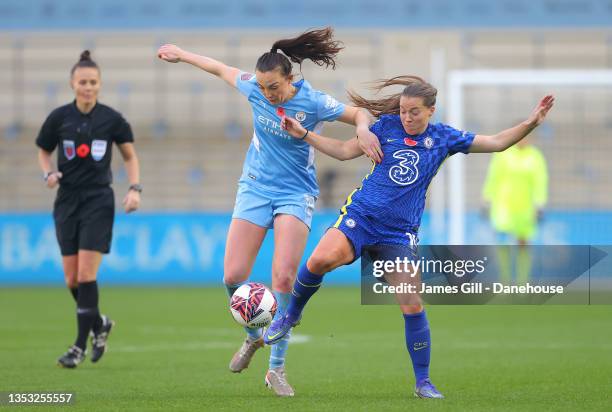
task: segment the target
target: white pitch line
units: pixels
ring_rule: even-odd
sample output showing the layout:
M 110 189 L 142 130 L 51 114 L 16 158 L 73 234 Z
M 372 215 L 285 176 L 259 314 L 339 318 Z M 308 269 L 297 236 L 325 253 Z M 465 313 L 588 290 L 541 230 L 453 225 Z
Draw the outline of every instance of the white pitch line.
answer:
M 172 343 L 148 345 L 126 346 L 109 345 L 112 352 L 122 352 L 129 353 L 150 352 L 181 351 L 195 351 L 217 349 L 235 348 L 238 342 L 234 341 L 197 341 L 195 342 Z M 298 335 L 291 336 L 290 343 L 293 344 L 302 344 L 310 341 L 311 337 L 307 335 Z

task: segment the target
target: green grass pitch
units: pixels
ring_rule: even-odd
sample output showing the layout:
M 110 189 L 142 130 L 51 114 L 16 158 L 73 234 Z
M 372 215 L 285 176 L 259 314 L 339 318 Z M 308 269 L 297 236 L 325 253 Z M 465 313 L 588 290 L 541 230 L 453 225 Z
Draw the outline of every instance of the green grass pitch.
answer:
M 4 288 L 0 290 L 0 391 L 70 391 L 76 393 L 76 403 L 68 410 L 212 410 L 292 410 L 442 410 L 453 411 L 534 410 L 612 410 L 612 306 L 431 306 L 427 308 L 433 336 L 431 377 L 447 399 L 423 400 L 412 398 L 413 380 L 410 363 L 404 344 L 403 320 L 396 306 L 361 306 L 358 288 L 324 287 L 312 300 L 299 327 L 294 332 L 298 340 L 288 350 L 287 374 L 296 391 L 295 399 L 278 399 L 263 385 L 269 348 L 259 351 L 249 369 L 240 374 L 229 373 L 228 362 L 244 335 L 229 315 L 224 288 L 101 288 L 101 309 L 118 322 L 109 342 L 109 350 L 97 365 L 88 360 L 74 371 L 55 367 L 56 358 L 73 342 L 76 325 L 74 303 L 67 290 L 60 288 Z M 38 411 L 60 407 L 33 407 Z

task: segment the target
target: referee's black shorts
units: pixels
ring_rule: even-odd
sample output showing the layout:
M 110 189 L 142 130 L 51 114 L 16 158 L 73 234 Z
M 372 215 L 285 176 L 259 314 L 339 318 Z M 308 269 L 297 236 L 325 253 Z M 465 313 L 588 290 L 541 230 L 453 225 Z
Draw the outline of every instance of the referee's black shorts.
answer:
M 80 249 L 98 251 L 102 253 L 109 253 L 111 244 L 115 210 L 114 193 L 110 186 L 82 189 L 68 189 L 60 187 L 54 205 L 53 213 L 57 237 L 62 256 L 76 255 Z

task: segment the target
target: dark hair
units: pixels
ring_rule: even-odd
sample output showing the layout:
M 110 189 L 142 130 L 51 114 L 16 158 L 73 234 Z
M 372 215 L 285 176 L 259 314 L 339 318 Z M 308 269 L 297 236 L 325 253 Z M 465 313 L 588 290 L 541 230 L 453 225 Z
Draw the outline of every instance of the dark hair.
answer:
M 71 70 L 71 76 L 72 76 L 77 68 L 86 67 L 94 68 L 100 71 L 100 70 L 96 62 L 94 62 L 91 58 L 91 54 L 89 50 L 86 50 L 81 53 L 79 61 L 75 63 Z
M 347 92 L 352 103 L 357 107 L 366 108 L 374 117 L 379 117 L 384 114 L 399 114 L 399 102 L 401 96 L 412 97 L 419 97 L 423 98 L 423 104 L 427 107 L 432 107 L 436 104 L 437 89 L 433 86 L 421 78 L 416 76 L 405 75 L 376 81 L 371 88 L 376 91 L 376 93 L 380 92 L 383 88 L 394 85 L 404 85 L 405 87 L 401 93 L 394 94 L 378 99 L 367 99 L 352 91 Z
M 280 68 L 281 74 L 286 77 L 290 75 L 292 71 L 292 65 L 290 60 L 301 65 L 303 60 L 309 59 L 319 66 L 331 67 L 335 69 L 336 63 L 334 59 L 338 52 L 344 48 L 342 42 L 333 40 L 333 30 L 330 26 L 323 29 L 307 31 L 294 38 L 278 40 L 272 46 L 271 50 L 265 53 L 258 58 L 256 65 L 256 70 L 263 72 L 267 72 Z M 277 53 L 280 49 L 284 54 Z

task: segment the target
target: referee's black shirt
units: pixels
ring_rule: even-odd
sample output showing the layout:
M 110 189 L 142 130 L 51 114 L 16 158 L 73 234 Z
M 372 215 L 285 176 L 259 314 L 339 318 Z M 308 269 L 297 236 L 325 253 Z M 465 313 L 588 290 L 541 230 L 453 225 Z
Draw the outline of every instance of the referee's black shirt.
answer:
M 59 171 L 64 175 L 60 181 L 61 188 L 74 189 L 109 186 L 112 182 L 111 162 L 112 154 L 112 143 L 122 144 L 134 141 L 132 131 L 130 126 L 120 113 L 105 105 L 97 103 L 89 113 L 85 114 L 79 111 L 75 101 L 52 111 L 45 121 L 36 140 L 37 146 L 49 152 L 59 146 L 57 162 Z

